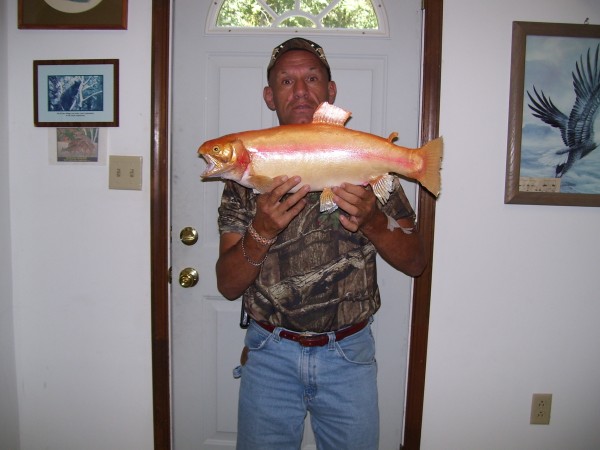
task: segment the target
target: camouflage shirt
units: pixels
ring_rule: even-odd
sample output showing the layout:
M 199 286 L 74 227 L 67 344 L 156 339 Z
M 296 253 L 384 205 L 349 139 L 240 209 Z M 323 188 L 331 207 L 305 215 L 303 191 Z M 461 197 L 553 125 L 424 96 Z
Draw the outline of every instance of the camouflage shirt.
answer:
M 380 308 L 380 298 L 376 275 L 376 248 L 361 232 L 352 233 L 343 228 L 339 221 L 339 210 L 329 214 L 319 212 L 319 191 L 307 195 L 308 204 L 280 235 L 270 249 L 257 279 L 243 294 L 244 306 L 250 317 L 292 330 L 320 332 L 335 330 L 363 321 L 375 313 Z M 232 181 L 226 181 L 219 212 L 218 220 L 220 233 L 232 233 L 244 234 L 256 211 L 256 193 Z M 397 178 L 394 182 L 394 189 L 388 201 L 381 209 L 395 219 L 414 216 L 412 209 Z

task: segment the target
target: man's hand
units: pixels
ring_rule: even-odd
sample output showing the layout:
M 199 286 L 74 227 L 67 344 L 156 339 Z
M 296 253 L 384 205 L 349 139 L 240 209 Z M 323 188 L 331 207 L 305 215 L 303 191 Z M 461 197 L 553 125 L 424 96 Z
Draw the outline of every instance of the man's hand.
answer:
M 260 267 L 268 251 L 269 246 L 252 238 L 247 238 L 237 233 L 222 233 L 220 240 L 220 254 L 216 265 L 217 281 L 217 286 L 222 295 L 231 300 L 238 298 L 254 282 L 260 271 Z M 254 230 L 263 238 L 268 240 L 277 236 L 306 205 L 305 195 L 310 191 L 309 186 L 303 186 L 296 192 L 287 196 L 290 190 L 299 185 L 302 180 L 297 176 L 293 177 L 281 176 L 275 179 L 270 191 L 258 196 L 256 214 L 252 222 Z M 249 263 L 240 263 L 244 261 Z
M 340 224 L 349 231 L 355 232 L 369 226 L 370 223 L 375 216 L 380 213 L 376 206 L 376 198 L 370 185 L 364 187 L 347 183 L 343 183 L 338 187 L 333 187 L 332 190 L 335 193 L 334 200 L 340 209 L 346 212 L 347 216 L 340 214 Z
M 275 178 L 270 192 L 259 195 L 257 199 L 257 209 L 255 217 L 253 221 L 253 226 L 260 235 L 268 239 L 275 237 L 289 225 L 293 218 L 297 216 L 306 204 L 305 197 L 310 190 L 309 185 L 304 185 L 296 192 L 284 198 L 289 191 L 301 183 L 301 178 L 297 176 L 290 177 L 284 176 L 280 176 Z

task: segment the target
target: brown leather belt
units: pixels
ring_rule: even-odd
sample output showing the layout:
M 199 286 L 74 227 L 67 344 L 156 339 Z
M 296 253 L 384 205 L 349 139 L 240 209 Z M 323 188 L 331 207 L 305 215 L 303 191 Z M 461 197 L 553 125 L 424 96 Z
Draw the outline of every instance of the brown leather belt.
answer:
M 329 341 L 328 333 L 295 332 L 283 329 L 278 334 L 283 338 L 294 341 L 305 347 L 314 347 L 327 345 Z M 357 333 L 368 325 L 369 321 L 368 319 L 364 321 L 344 328 L 334 332 L 336 341 L 340 341 L 347 337 Z M 264 329 L 272 333 L 277 327 L 269 323 L 256 321 L 256 323 Z

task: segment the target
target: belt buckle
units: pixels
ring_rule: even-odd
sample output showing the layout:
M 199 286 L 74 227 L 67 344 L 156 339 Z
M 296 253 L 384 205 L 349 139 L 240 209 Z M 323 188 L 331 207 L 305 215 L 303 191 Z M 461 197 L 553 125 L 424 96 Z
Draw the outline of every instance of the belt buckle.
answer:
M 298 337 L 297 342 L 304 347 L 311 347 L 324 345 L 322 343 L 318 343 L 315 339 L 324 334 L 322 333 L 318 333 L 307 331 L 298 333 Z
M 309 331 L 306 331 L 298 333 L 299 334 L 301 338 L 309 338 L 317 334 L 318 333 L 316 333 Z

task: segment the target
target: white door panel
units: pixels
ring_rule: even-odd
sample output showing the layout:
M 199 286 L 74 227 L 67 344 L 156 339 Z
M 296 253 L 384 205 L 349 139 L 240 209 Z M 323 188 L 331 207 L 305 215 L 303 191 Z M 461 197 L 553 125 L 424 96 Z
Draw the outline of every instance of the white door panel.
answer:
M 262 99 L 266 68 L 271 49 L 290 35 L 262 33 L 258 35 L 205 35 L 204 30 L 205 19 L 210 2 L 175 1 L 173 36 L 172 173 L 172 249 L 173 283 L 171 292 L 173 435 L 175 450 L 235 448 L 238 380 L 233 379 L 232 370 L 238 364 L 245 331 L 239 328 L 240 301 L 231 302 L 221 297 L 216 288 L 215 265 L 218 254 L 217 210 L 223 186 L 221 181 L 202 182 L 199 177 L 206 164 L 196 156 L 197 147 L 205 140 L 231 132 L 277 126 L 275 114 L 267 109 Z M 386 2 L 391 31 L 391 38 L 338 35 L 305 35 L 324 46 L 338 89 L 337 105 L 353 112 L 353 117 L 346 126 L 387 137 L 393 131 L 399 132 L 401 146 L 415 146 L 418 141 L 420 42 L 420 1 L 412 0 L 404 2 Z M 411 280 L 379 260 L 378 275 L 383 304 L 374 324 L 377 342 L 381 419 L 381 449 L 398 449 L 402 438 L 411 291 Z M 199 273 L 199 282 L 195 287 L 184 289 L 177 282 L 179 272 L 186 267 L 195 267 Z M 199 241 L 193 246 L 185 246 L 178 239 L 180 230 L 191 225 L 198 231 Z M 307 435 L 303 448 L 315 448 L 307 422 Z M 406 183 L 407 196 L 413 200 L 415 191 L 412 184 Z

